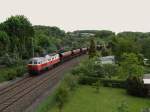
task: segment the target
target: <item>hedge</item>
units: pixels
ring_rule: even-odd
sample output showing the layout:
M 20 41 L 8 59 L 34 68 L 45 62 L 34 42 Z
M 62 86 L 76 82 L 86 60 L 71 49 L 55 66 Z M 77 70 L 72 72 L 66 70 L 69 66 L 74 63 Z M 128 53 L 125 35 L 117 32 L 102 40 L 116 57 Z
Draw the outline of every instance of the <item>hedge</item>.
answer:
M 103 86 L 108 87 L 124 88 L 126 88 L 126 81 L 124 80 L 117 80 L 119 79 L 116 80 L 112 79 L 114 80 L 110 79 L 107 79 L 95 77 L 83 76 L 82 75 L 79 79 L 79 82 L 80 84 L 91 85 L 97 81 L 100 80 L 103 85 Z

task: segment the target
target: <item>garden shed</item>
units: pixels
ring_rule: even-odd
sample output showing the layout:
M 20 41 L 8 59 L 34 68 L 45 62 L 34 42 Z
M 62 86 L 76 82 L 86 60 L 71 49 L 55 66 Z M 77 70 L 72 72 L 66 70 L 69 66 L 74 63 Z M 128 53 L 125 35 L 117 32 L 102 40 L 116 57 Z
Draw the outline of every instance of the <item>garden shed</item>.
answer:
M 149 92 L 149 96 L 150 94 L 150 74 L 145 74 L 143 79 L 144 85 L 148 88 Z
M 115 57 L 113 56 L 104 56 L 106 57 L 101 57 L 100 59 L 102 63 L 103 64 L 115 64 Z
M 150 74 L 145 74 L 143 80 L 145 85 L 150 85 Z

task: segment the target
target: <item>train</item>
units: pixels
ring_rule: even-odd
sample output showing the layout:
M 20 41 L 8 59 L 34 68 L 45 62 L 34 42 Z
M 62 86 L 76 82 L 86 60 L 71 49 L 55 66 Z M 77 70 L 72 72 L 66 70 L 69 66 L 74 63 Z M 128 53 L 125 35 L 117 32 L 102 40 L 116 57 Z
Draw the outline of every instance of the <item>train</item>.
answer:
M 28 73 L 31 75 L 36 75 L 40 74 L 44 71 L 46 71 L 54 67 L 59 64 L 71 59 L 76 57 L 87 53 L 88 49 L 89 48 L 78 48 L 80 49 L 75 49 L 73 50 L 60 53 L 54 53 L 48 54 L 44 56 L 40 57 L 35 57 L 30 59 L 27 66 L 28 70 Z

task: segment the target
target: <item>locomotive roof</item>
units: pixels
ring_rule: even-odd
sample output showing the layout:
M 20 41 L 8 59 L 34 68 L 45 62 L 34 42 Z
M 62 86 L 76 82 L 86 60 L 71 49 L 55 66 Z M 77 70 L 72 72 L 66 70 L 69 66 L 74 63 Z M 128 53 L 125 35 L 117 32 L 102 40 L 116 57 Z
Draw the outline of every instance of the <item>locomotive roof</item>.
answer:
M 44 57 L 33 57 L 35 58 L 31 58 L 31 60 L 35 60 L 35 61 L 44 59 Z
M 58 53 L 52 53 L 47 55 L 52 56 L 53 56 L 57 54 Z

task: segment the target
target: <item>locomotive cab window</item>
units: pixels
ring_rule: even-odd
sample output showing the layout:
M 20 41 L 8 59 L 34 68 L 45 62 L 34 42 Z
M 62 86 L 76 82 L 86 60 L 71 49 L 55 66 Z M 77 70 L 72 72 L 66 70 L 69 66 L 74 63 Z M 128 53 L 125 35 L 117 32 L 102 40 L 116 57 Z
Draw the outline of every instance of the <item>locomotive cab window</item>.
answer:
M 38 64 L 37 61 L 34 61 L 34 64 Z

